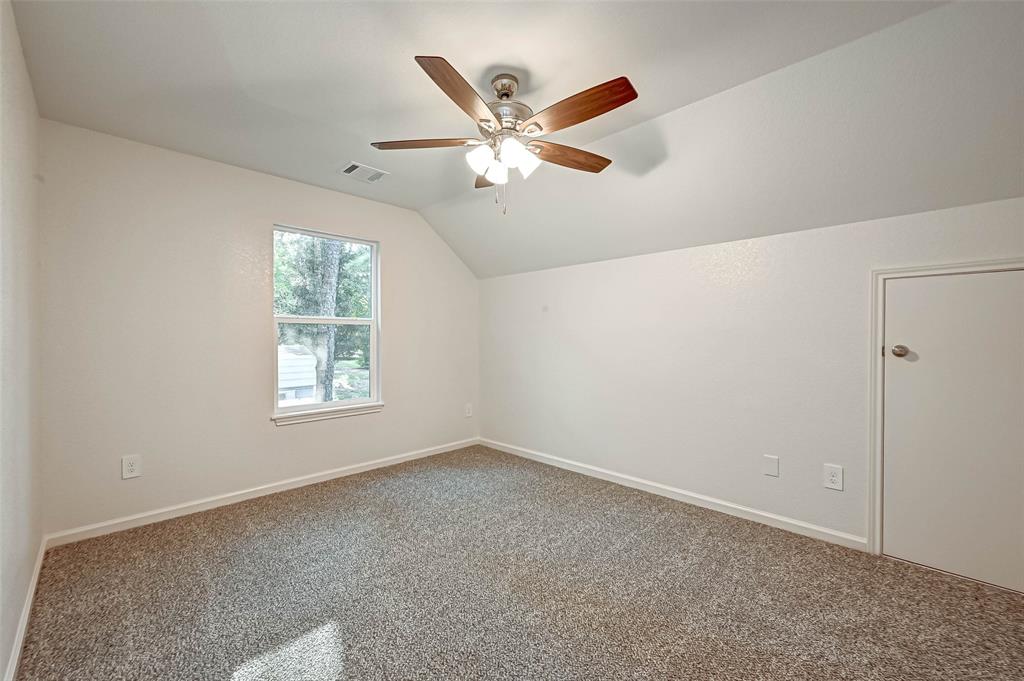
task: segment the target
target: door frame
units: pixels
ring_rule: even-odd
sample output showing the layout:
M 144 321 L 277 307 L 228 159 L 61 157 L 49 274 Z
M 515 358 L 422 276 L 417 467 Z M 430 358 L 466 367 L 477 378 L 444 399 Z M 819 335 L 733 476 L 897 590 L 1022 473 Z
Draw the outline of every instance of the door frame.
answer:
M 1017 258 L 985 260 L 939 265 L 930 265 L 877 269 L 871 270 L 871 295 L 870 400 L 869 423 L 870 431 L 868 469 L 867 541 L 867 552 L 882 555 L 883 497 L 884 375 L 883 347 L 885 335 L 885 283 L 891 279 L 1024 270 L 1024 257 Z

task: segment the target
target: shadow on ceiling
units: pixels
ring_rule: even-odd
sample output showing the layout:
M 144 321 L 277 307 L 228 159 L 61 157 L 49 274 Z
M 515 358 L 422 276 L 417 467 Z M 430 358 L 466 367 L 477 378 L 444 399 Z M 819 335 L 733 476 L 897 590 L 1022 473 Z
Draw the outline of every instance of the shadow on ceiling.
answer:
M 617 135 L 613 145 L 606 145 L 604 148 L 618 170 L 637 177 L 644 176 L 667 160 L 667 153 L 665 137 L 660 127 L 649 122 L 634 127 Z

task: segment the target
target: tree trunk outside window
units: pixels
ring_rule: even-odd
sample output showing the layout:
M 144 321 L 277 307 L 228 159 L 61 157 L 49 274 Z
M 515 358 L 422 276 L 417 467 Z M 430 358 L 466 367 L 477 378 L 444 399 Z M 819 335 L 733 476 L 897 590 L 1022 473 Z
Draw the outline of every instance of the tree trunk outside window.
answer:
M 325 317 L 335 316 L 340 266 L 341 242 L 334 240 L 321 240 L 323 270 L 320 283 L 317 315 Z M 333 325 L 321 325 L 316 344 L 317 368 L 317 390 L 324 402 L 332 402 L 334 385 L 334 352 L 337 327 Z

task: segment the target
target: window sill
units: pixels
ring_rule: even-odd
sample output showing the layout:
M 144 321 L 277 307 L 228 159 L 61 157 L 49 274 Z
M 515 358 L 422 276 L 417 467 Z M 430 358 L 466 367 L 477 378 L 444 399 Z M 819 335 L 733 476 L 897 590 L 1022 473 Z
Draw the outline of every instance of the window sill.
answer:
M 278 426 L 288 425 L 328 419 L 346 417 L 381 412 L 384 405 L 383 401 L 353 405 L 302 411 L 279 413 L 274 415 L 270 418 Z

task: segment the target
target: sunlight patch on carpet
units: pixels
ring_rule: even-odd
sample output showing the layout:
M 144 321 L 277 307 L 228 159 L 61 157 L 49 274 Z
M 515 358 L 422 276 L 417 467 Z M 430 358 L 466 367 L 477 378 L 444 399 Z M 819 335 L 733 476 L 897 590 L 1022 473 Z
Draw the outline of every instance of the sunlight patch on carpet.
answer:
M 341 657 L 339 647 L 338 623 L 332 621 L 302 636 L 283 646 L 247 661 L 232 674 L 232 681 L 285 681 L 299 679 L 306 681 L 327 681 L 336 679 L 341 669 Z

